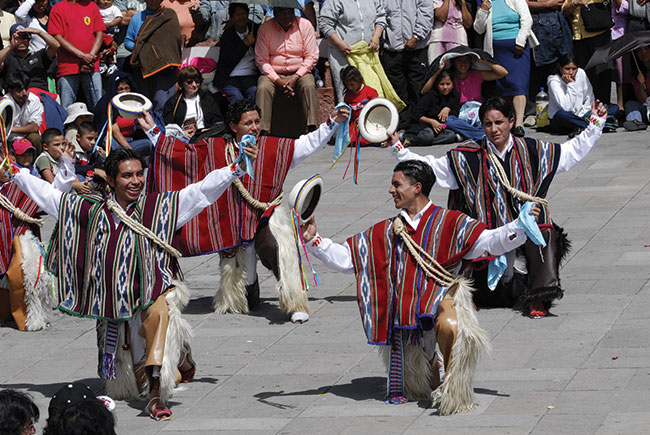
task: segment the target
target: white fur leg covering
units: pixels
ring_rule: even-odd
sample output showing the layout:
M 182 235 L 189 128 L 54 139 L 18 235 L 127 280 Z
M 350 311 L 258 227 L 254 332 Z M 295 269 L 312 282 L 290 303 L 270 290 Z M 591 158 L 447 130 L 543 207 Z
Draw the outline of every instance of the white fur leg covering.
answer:
M 278 292 L 280 308 L 287 314 L 298 312 L 310 313 L 309 309 L 307 293 L 302 289 L 302 285 L 300 277 L 301 273 L 296 250 L 296 246 L 289 211 L 285 203 L 282 203 L 273 213 L 269 221 L 269 227 L 278 244 L 278 258 L 280 275 L 280 279 L 277 283 L 276 287 Z
M 24 278 L 25 296 L 25 300 L 27 308 L 26 323 L 26 331 L 36 331 L 45 328 L 53 305 L 53 297 L 52 293 L 53 277 L 45 268 L 44 259 L 42 254 L 40 242 L 35 239 L 31 231 L 27 231 L 24 235 L 20 237 L 20 241 L 22 248 L 23 260 L 22 267 Z
M 190 297 L 189 289 L 180 281 L 173 281 L 174 288 L 165 295 L 169 311 L 169 321 L 166 336 L 164 353 L 163 358 L 163 364 L 160 371 L 160 398 L 163 403 L 167 403 L 176 385 L 176 374 L 182 352 L 189 348 L 192 335 L 192 329 L 189 323 L 181 315 L 181 310 L 188 304 Z
M 411 400 L 430 400 L 432 391 L 431 384 L 431 369 L 424 350 L 421 346 L 414 346 L 410 344 L 404 344 L 403 362 L 404 396 Z M 379 353 L 387 370 L 387 377 L 389 376 L 391 348 L 390 346 L 379 346 Z
M 236 255 L 230 258 L 224 257 L 220 257 L 220 287 L 217 293 L 213 299 L 213 307 L 216 313 L 221 314 L 229 313 L 244 314 L 248 313 L 249 309 L 246 294 L 246 273 L 244 267 L 244 249 L 237 249 Z
M 432 393 L 433 404 L 440 403 L 439 411 L 441 415 L 449 415 L 457 413 L 471 411 L 475 406 L 475 401 L 472 382 L 476 364 L 480 355 L 484 352 L 489 353 L 491 346 L 487 333 L 479 326 L 475 310 L 472 303 L 472 290 L 470 281 L 463 277 L 457 286 L 454 298 L 458 324 L 458 331 L 456 340 L 452 349 L 451 365 L 441 386 Z
M 118 326 L 118 343 L 115 358 L 116 358 L 117 380 L 110 380 L 106 381 L 106 392 L 109 397 L 118 400 L 136 400 L 142 397 L 146 392 L 139 391 L 136 380 L 132 356 L 130 350 L 124 349 L 124 345 L 127 334 L 127 326 L 126 322 L 120 322 Z M 105 341 L 106 329 L 107 321 L 103 320 L 98 330 L 98 344 L 100 355 L 100 362 L 101 364 Z

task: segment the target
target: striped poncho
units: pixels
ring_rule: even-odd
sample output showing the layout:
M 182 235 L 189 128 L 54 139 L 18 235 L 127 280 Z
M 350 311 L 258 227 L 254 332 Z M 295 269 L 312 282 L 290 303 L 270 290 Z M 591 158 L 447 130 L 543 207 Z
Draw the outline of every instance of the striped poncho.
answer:
M 0 205 L 0 278 L 5 275 L 12 256 L 12 242 L 14 237 L 22 235 L 28 230 L 30 225 L 16 218 L 7 210 Z M 25 194 L 13 183 L 5 183 L 0 189 L 0 194 L 4 195 L 11 203 L 29 216 L 34 217 L 37 213 L 39 209 L 38 205 Z M 38 234 L 37 230 L 34 234 Z
M 73 315 L 110 320 L 129 320 L 138 308 L 146 308 L 171 286 L 173 279 L 182 279 L 182 274 L 175 258 L 148 239 L 137 234 L 122 222 L 116 225 L 113 216 L 102 199 L 71 194 L 63 194 L 61 202 L 58 221 L 49 246 L 46 261 L 47 267 L 57 276 L 59 309 Z M 142 195 L 138 202 L 127 210 L 128 215 L 151 230 L 162 240 L 170 244 L 176 231 L 178 193 L 167 192 L 160 194 Z
M 460 210 L 485 223 L 491 230 L 510 222 L 517 218 L 522 203 L 505 190 L 498 177 L 493 164 L 487 157 L 486 144 L 484 139 L 479 143 L 468 141 L 449 151 L 448 156 L 450 167 L 456 179 L 459 189 L 450 193 L 449 207 Z M 560 155 L 560 144 L 546 142 L 531 138 L 514 138 L 514 146 L 506 155 L 502 165 L 512 186 L 521 191 L 539 197 L 545 197 L 558 167 Z M 541 228 L 551 225 L 551 218 L 547 206 L 543 206 L 538 220 Z
M 447 288 L 428 278 L 404 247 L 403 241 L 392 233 L 393 218 L 378 223 L 347 240 L 352 255 L 357 284 L 357 297 L 363 325 L 369 344 L 387 345 L 393 334 L 393 328 L 406 329 L 422 328 L 424 319 L 434 320 L 439 302 L 444 298 Z M 453 271 L 471 248 L 485 228 L 484 224 L 460 212 L 431 205 L 422 216 L 417 230 L 407 227 L 412 239 L 428 252 L 434 259 L 449 271 Z M 426 321 L 426 330 L 433 326 L 433 322 Z
M 213 204 L 183 226 L 174 244 L 184 255 L 191 256 L 223 250 L 249 243 L 254 239 L 258 224 L 265 212 L 251 206 L 244 200 L 235 186 L 231 185 L 225 193 Z M 148 192 L 179 190 L 192 183 L 200 181 L 212 171 L 232 163 L 230 158 L 226 156 L 226 140 L 220 137 L 204 139 L 194 144 L 190 144 L 174 138 L 161 135 L 149 173 Z M 293 157 L 294 140 L 271 137 L 260 137 L 258 143 L 258 156 L 253 165 L 254 179 L 245 174 L 241 179 L 243 185 L 254 198 L 262 202 L 271 202 L 280 194 Z

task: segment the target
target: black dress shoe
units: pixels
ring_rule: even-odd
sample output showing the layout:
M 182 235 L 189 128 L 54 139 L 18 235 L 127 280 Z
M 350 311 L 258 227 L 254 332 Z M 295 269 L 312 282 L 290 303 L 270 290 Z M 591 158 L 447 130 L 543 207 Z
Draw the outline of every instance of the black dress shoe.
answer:
M 512 134 L 517 137 L 523 138 L 525 135 L 525 131 L 523 127 L 521 126 L 517 126 L 519 127 L 514 127 L 511 131 Z
M 249 309 L 252 309 L 260 303 L 260 296 L 259 281 L 256 277 L 255 283 L 251 285 L 247 285 L 246 288 L 247 293 L 246 296 L 248 304 Z

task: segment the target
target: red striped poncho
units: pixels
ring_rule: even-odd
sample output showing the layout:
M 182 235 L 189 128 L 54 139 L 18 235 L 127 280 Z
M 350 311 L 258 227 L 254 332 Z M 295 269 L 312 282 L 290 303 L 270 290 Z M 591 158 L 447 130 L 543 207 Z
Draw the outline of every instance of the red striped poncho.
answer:
M 369 344 L 388 345 L 394 328 L 405 329 L 417 329 L 424 318 L 434 319 L 439 302 L 444 298 L 447 288 L 428 278 L 412 257 L 405 249 L 402 239 L 392 233 L 393 218 L 378 223 L 347 240 L 352 253 L 355 274 L 357 281 L 357 297 L 363 325 Z M 416 231 L 406 225 L 411 237 L 447 270 L 453 272 L 487 226 L 460 212 L 430 205 L 422 217 Z
M 15 236 L 23 235 L 29 228 L 28 224 L 16 218 L 7 210 L 0 206 L 0 277 L 4 276 L 6 272 L 12 256 L 12 241 Z M 0 193 L 9 199 L 10 202 L 31 217 L 35 216 L 39 209 L 38 205 L 25 194 L 13 183 L 6 183 L 0 189 Z
M 231 185 L 225 193 L 212 205 L 208 207 L 182 227 L 178 237 L 174 241 L 174 246 L 186 256 L 190 256 L 214 252 L 249 243 L 254 239 L 258 224 L 265 212 L 251 206 L 244 200 L 235 186 Z M 230 158 L 226 156 L 226 139 L 219 137 L 205 139 L 193 144 L 161 135 L 149 173 L 148 191 L 166 191 L 179 190 L 192 183 L 200 181 L 213 170 L 221 168 L 231 163 Z M 271 202 L 280 194 L 293 157 L 295 140 L 271 137 L 259 137 L 258 142 L 259 152 L 254 164 L 254 179 L 245 174 L 241 179 L 243 185 L 254 198 L 262 202 Z

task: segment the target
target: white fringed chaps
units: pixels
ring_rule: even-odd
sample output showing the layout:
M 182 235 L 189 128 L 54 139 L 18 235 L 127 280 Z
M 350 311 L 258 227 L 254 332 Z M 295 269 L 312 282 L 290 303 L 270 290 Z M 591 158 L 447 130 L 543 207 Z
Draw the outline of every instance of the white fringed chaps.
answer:
M 52 274 L 46 270 L 45 263 L 41 249 L 40 241 L 36 240 L 31 231 L 28 230 L 24 235 L 20 236 L 23 258 L 22 269 L 24 278 L 25 298 L 27 309 L 26 324 L 25 329 L 28 331 L 37 331 L 46 327 L 49 318 L 49 314 L 56 305 L 52 291 L 54 283 L 54 278 Z

